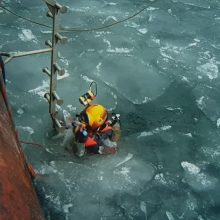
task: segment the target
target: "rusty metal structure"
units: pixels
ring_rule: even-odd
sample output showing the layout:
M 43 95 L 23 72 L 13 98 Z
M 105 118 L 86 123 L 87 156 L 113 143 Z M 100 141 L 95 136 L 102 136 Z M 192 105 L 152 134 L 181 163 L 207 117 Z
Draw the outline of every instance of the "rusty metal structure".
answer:
M 1 63 L 0 70 L 0 219 L 3 220 L 42 220 L 44 219 L 37 196 L 32 183 L 31 177 L 27 163 L 23 152 L 20 144 L 18 138 L 13 121 L 12 116 L 8 102 L 3 75 L 3 63 Z

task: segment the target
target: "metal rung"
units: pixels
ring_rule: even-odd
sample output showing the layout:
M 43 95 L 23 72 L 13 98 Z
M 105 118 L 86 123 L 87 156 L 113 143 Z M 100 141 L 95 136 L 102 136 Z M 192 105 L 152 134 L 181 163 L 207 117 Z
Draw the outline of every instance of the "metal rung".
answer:
M 44 96 L 45 100 L 46 98 L 49 104 L 50 101 L 50 97 L 49 93 L 45 93 Z
M 66 13 L 68 9 L 66 6 L 63 6 L 58 3 L 55 4 L 55 5 L 59 10 L 61 13 Z
M 65 74 L 65 70 L 60 67 L 56 62 L 54 65 L 54 66 L 56 70 L 57 72 L 58 70 L 58 74 L 61 76 L 63 76 Z
M 57 93 L 54 91 L 53 93 L 53 97 L 56 101 L 56 102 L 59 106 L 63 104 L 63 100 L 59 97 Z
M 45 46 L 46 45 L 50 47 L 52 47 L 52 44 L 50 40 L 46 40 L 45 42 Z
M 47 67 L 43 68 L 42 71 L 48 75 L 50 77 L 51 77 L 51 73 Z
M 54 122 L 56 126 L 56 130 L 61 133 L 64 132 L 65 129 L 64 126 L 62 126 L 60 122 L 57 118 L 53 118 Z
M 68 41 L 67 37 L 65 37 L 61 35 L 58 33 L 55 34 L 55 35 L 58 40 L 59 40 L 61 44 L 63 44 L 67 43 L 67 39 Z
M 57 127 L 61 128 L 62 126 L 57 118 L 53 118 L 55 123 L 56 123 Z
M 54 18 L 53 17 L 53 15 L 49 10 L 46 15 L 48 17 Z

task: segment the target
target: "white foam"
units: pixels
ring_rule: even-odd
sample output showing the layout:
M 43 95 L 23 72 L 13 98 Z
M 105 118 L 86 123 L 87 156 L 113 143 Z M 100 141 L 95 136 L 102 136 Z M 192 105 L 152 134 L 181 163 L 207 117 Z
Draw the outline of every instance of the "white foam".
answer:
M 152 99 L 148 97 L 144 97 L 144 100 L 140 103 L 144 103 L 143 104 L 151 101 Z M 138 101 L 138 103 L 139 103 L 139 102 Z
M 69 77 L 70 74 L 66 71 L 65 71 L 64 75 L 57 75 L 57 80 L 59 80 Z
M 67 107 L 69 110 L 70 111 L 76 111 L 76 107 L 71 105 L 67 105 Z
M 123 54 L 129 53 L 133 51 L 133 49 L 125 48 L 117 48 L 111 49 L 113 48 L 109 48 L 108 47 L 107 52 L 114 53 L 125 53 Z
M 166 109 L 170 111 L 174 111 L 177 110 L 182 112 L 183 110 L 183 109 L 179 107 L 175 108 L 170 107 L 166 108 Z
M 134 22 L 130 22 L 126 25 L 124 25 L 132 28 L 138 28 L 140 25 Z
M 200 168 L 198 167 L 194 164 L 190 163 L 186 161 L 182 161 L 184 162 L 181 162 L 181 166 L 182 166 L 184 170 L 191 174 L 195 174 L 194 175 L 199 173 L 200 172 Z
M 156 180 L 164 185 L 168 184 L 167 183 L 164 177 L 163 173 L 160 173 L 155 175 L 155 180 Z
M 196 69 L 200 72 L 205 75 L 207 75 L 210 80 L 216 79 L 218 76 L 218 65 L 217 67 L 218 61 L 217 63 L 214 59 L 210 59 L 210 61 L 197 67 Z
M 173 127 L 169 125 L 165 125 L 165 126 L 160 127 L 148 132 L 144 131 L 145 132 L 141 132 L 139 136 L 137 136 L 137 138 L 146 137 L 144 136 L 149 136 L 160 133 L 162 131 L 166 131 L 172 128 Z
M 42 97 L 44 97 L 45 93 L 48 92 L 49 86 L 49 81 L 47 81 L 43 80 L 42 83 L 42 85 L 34 89 L 27 91 L 30 93 L 36 94 Z
M 111 20 L 118 21 L 116 17 L 114 16 L 108 16 L 107 18 L 102 21 L 102 25 L 103 24 L 107 21 Z
M 111 49 L 111 45 L 110 41 L 104 38 L 103 40 L 107 45 L 108 49 Z
M 103 63 L 99 62 L 96 67 L 96 71 L 97 70 L 94 74 L 97 76 L 101 76 L 100 71 L 101 73 L 101 68 L 102 64 Z
M 160 45 L 160 39 L 154 38 L 152 38 L 152 41 L 159 45 Z
M 88 76 L 80 74 L 82 75 L 80 75 L 85 81 L 90 83 L 94 81 L 94 80 L 89 78 Z

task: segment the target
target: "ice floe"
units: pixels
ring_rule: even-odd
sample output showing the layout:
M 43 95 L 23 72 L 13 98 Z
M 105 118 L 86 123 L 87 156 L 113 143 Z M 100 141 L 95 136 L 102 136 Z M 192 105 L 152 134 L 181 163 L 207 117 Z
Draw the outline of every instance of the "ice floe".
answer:
M 30 41 L 34 41 L 32 42 L 36 43 L 38 42 L 36 37 L 32 32 L 30 29 L 22 29 L 22 33 L 18 34 L 18 36 L 21 40 L 25 42 Z

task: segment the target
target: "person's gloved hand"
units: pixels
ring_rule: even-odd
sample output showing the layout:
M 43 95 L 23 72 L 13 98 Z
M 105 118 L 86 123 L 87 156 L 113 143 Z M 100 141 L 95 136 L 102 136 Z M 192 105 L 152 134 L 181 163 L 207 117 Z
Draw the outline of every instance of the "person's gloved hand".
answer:
M 118 122 L 119 124 L 120 122 L 120 114 L 112 113 L 112 117 L 110 118 L 112 118 L 111 122 L 112 120 L 112 125 L 113 125 Z

